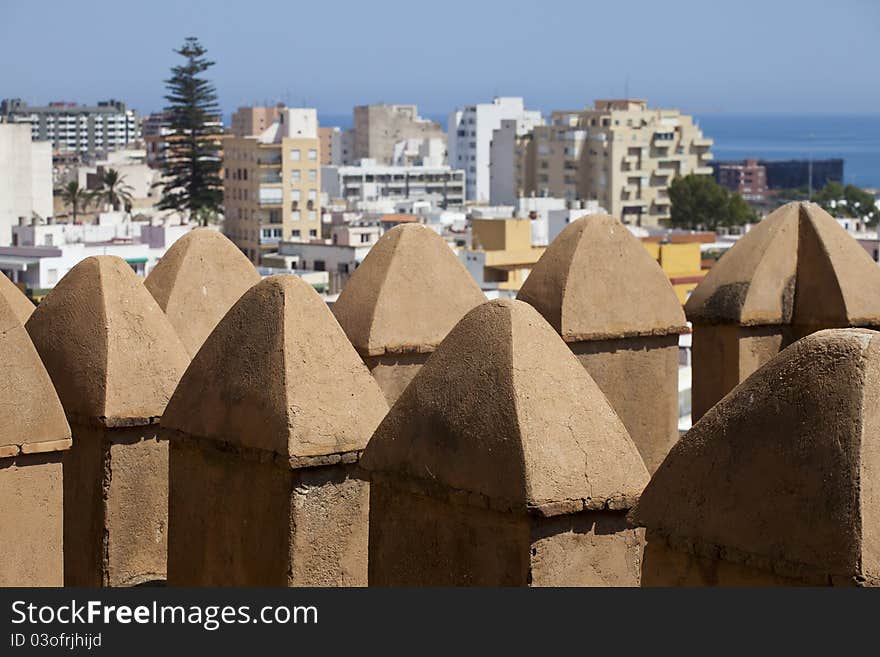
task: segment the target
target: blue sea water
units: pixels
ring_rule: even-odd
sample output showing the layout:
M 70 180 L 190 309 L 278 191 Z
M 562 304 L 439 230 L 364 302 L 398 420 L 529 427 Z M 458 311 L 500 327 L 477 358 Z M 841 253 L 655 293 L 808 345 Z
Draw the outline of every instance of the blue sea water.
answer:
M 709 113 L 694 116 L 705 134 L 714 140 L 712 151 L 716 160 L 740 160 L 748 158 L 780 160 L 791 159 L 817 159 L 844 158 L 844 181 L 863 187 L 880 188 L 880 114 L 758 114 Z M 319 118 L 321 125 L 336 125 L 344 128 L 351 127 L 352 114 L 320 114 Z M 427 117 L 445 123 L 446 116 L 427 113 Z
M 793 159 L 817 159 L 840 158 L 844 160 L 844 181 L 863 187 L 880 188 L 880 115 L 831 115 L 809 114 L 796 115 L 770 114 L 703 114 L 695 117 L 704 134 L 714 140 L 712 151 L 716 160 L 739 160 L 749 158 L 778 160 Z

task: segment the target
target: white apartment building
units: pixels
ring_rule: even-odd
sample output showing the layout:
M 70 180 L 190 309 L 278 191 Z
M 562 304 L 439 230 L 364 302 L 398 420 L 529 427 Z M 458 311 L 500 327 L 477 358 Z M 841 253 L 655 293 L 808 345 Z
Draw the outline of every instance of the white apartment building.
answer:
M 494 131 L 500 128 L 503 120 L 521 120 L 536 125 L 544 124 L 540 112 L 525 110 L 523 97 L 497 97 L 490 103 L 471 105 L 454 111 L 449 115 L 448 126 L 448 160 L 451 167 L 464 170 L 466 174 L 466 198 L 471 201 L 486 202 L 490 201 L 490 151 Z
M 0 123 L 0 246 L 10 245 L 12 240 L 12 228 L 18 225 L 22 219 L 29 222 L 34 214 L 44 218 L 53 215 L 52 158 L 52 148 L 49 142 L 32 142 L 30 127 L 26 125 L 10 123 Z
M 5 275 L 15 283 L 24 285 L 38 295 L 54 287 L 74 266 L 87 257 L 98 255 L 115 255 L 125 260 L 139 276 L 146 276 L 176 240 L 193 228 L 196 224 L 170 225 L 151 225 L 147 222 L 130 222 L 124 212 L 101 213 L 97 225 L 52 224 L 44 225 L 16 226 L 13 230 L 15 246 L 0 246 L 0 275 Z
M 7 99 L 0 103 L 0 113 L 10 122 L 30 124 L 33 141 L 50 141 L 54 150 L 93 155 L 98 151 L 109 151 L 122 148 L 140 137 L 139 121 L 136 112 L 127 108 L 125 103 L 113 100 L 98 102 L 96 106 L 86 106 L 65 102 L 55 102 L 45 106 L 30 106 L 20 99 Z
M 520 160 L 517 156 L 517 146 L 518 140 L 528 134 L 537 126 L 544 125 L 544 121 L 539 113 L 527 113 L 519 118 L 502 120 L 498 129 L 494 130 L 490 147 L 490 205 L 509 205 L 514 203 L 522 186 L 521 179 L 524 172 L 521 171 Z
M 417 201 L 428 201 L 436 208 L 458 207 L 464 204 L 465 176 L 463 171 L 453 169 L 447 165 L 437 166 L 392 166 L 380 165 L 370 159 L 363 159 L 357 166 L 322 167 L 322 192 L 332 199 L 341 199 L 352 205 L 358 202 L 378 201 L 383 199 Z

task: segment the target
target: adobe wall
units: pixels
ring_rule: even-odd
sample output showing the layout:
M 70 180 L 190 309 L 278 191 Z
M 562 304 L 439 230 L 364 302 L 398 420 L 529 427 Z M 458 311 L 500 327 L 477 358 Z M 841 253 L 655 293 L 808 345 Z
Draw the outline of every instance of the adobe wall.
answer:
M 371 480 L 370 499 L 369 586 L 523 586 L 528 585 L 530 529 L 526 516 L 458 503 L 443 502 L 416 491 L 406 489 L 385 478 Z
M 355 463 L 339 463 L 292 470 L 286 459 L 213 441 L 194 439 L 175 432 L 171 439 L 170 479 L 169 586 L 364 586 L 367 582 L 367 554 L 369 486 L 357 476 Z
M 64 584 L 62 544 L 62 500 L 63 494 L 61 452 L 51 452 L 43 454 L 20 454 L 14 457 L 0 459 L 0 565 L 0 586 L 60 586 Z
M 765 587 L 794 586 L 821 586 L 833 583 L 822 577 L 791 577 L 778 574 L 770 570 L 755 567 L 740 561 L 730 561 L 720 558 L 718 551 L 706 550 L 707 554 L 698 554 L 684 546 L 672 547 L 667 539 L 656 531 L 648 530 L 640 583 L 644 587 Z M 841 581 L 836 584 L 852 584 Z
M 678 334 L 671 335 L 625 338 L 566 343 L 605 395 L 635 443 L 649 473 L 654 472 L 678 438 Z
M 577 514 L 536 519 L 532 529 L 531 564 L 531 586 L 616 586 L 637 587 L 640 583 L 644 542 L 644 529 L 632 527 L 626 518 L 627 510 L 619 511 L 589 511 Z
M 164 581 L 166 577 L 168 506 L 168 443 L 158 437 L 158 425 L 113 428 L 90 426 L 71 420 L 75 447 L 64 458 L 64 500 L 65 584 L 69 586 L 129 586 Z
M 358 476 L 356 464 L 340 464 L 294 470 L 292 494 L 290 500 L 290 570 L 287 585 L 292 586 L 366 586 L 368 569 L 369 484 Z
M 175 433 L 170 439 L 170 458 L 168 584 L 172 586 L 286 586 L 288 577 L 287 527 L 289 523 L 291 474 L 287 466 L 255 459 L 236 459 L 234 453 L 225 451 L 208 442 L 190 439 Z
M 694 324 L 692 340 L 692 421 L 696 422 L 725 395 L 788 345 L 790 340 L 790 328 L 782 325 L 760 326 L 742 326 L 730 324 Z
M 421 368 L 430 355 L 430 353 L 389 354 L 364 357 L 364 362 L 381 388 L 389 405 L 393 405 Z

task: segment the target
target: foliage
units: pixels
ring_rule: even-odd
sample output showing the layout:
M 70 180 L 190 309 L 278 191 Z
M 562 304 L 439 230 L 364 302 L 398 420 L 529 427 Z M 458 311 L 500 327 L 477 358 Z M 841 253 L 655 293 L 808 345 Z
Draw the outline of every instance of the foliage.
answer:
M 102 188 L 95 193 L 96 199 L 106 203 L 112 207 L 115 212 L 124 207 L 129 212 L 133 201 L 131 193 L 134 189 L 125 182 L 125 176 L 120 174 L 117 170 L 111 168 L 105 171 L 102 180 Z
M 89 204 L 93 203 L 94 197 L 94 193 L 79 185 L 78 181 L 75 180 L 68 183 L 55 192 L 60 194 L 64 202 L 71 210 L 73 222 L 76 223 L 80 211 L 85 211 Z
M 174 51 L 185 59 L 184 64 L 172 67 L 172 77 L 165 81 L 168 92 L 165 96 L 171 131 L 162 154 L 162 170 L 166 179 L 159 208 L 186 211 L 206 222 L 206 210 L 210 215 L 220 212 L 222 207 L 221 148 L 218 132 L 219 107 L 214 86 L 201 75 L 215 63 L 205 58 L 206 51 L 195 37 L 187 37 L 182 48 Z
M 714 230 L 718 227 L 738 226 L 757 220 L 756 214 L 739 194 L 730 192 L 715 181 L 713 177 L 705 175 L 690 174 L 684 177 L 674 179 L 669 187 L 669 195 L 671 203 L 671 226 L 677 228 Z
M 875 198 L 869 193 L 851 184 L 844 186 L 841 182 L 830 181 L 818 193 L 814 194 L 811 200 L 819 205 L 833 216 L 865 219 L 869 225 L 875 225 L 880 219 L 880 209 L 877 208 Z

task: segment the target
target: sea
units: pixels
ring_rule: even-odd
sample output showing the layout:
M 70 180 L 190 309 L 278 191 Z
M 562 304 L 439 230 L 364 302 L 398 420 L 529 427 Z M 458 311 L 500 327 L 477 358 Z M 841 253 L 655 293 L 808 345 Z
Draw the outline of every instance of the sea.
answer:
M 714 140 L 712 151 L 716 160 L 766 159 L 770 160 L 843 158 L 844 162 L 844 182 L 867 188 L 880 189 L 880 114 L 828 114 L 707 113 L 694 115 L 704 134 Z M 351 127 L 352 114 L 321 114 L 319 118 L 321 125 Z M 445 124 L 447 115 L 426 114 L 427 117 Z

